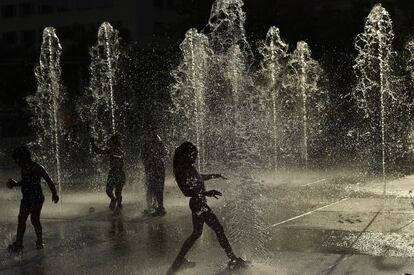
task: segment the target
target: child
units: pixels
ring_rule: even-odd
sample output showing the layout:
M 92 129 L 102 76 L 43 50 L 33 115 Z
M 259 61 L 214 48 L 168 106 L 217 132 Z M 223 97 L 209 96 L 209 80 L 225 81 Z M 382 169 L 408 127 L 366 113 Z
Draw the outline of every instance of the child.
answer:
M 186 197 L 190 197 L 189 205 L 192 212 L 193 231 L 189 238 L 184 243 L 179 253 L 169 271 L 169 274 L 176 272 L 182 265 L 191 266 L 195 265 L 184 258 L 195 242 L 202 234 L 204 222 L 216 233 L 219 243 L 225 251 L 230 260 L 229 265 L 232 268 L 245 266 L 246 262 L 234 254 L 232 249 L 224 232 L 223 228 L 218 219 L 207 204 L 207 197 L 213 197 L 217 198 L 222 195 L 220 191 L 214 190 L 206 191 L 204 181 L 219 178 L 225 178 L 219 174 L 201 175 L 196 169 L 196 162 L 198 151 L 196 147 L 191 142 L 185 142 L 176 149 L 173 164 L 173 168 L 176 181 L 180 189 Z
M 29 215 L 31 216 L 31 221 L 34 227 L 37 236 L 36 247 L 38 249 L 43 249 L 42 227 L 40 220 L 41 211 L 44 200 L 41 184 L 41 177 L 45 180 L 49 187 L 52 193 L 52 201 L 56 204 L 59 200 L 56 190 L 55 185 L 44 168 L 40 165 L 31 159 L 31 154 L 27 147 L 24 146 L 14 149 L 12 157 L 17 164 L 21 169 L 21 181 L 17 182 L 12 179 L 8 179 L 7 186 L 10 188 L 21 186 L 22 198 L 18 218 L 18 224 L 16 237 L 16 241 L 7 247 L 10 252 L 20 252 L 23 248 L 23 238 L 26 227 L 26 221 Z
M 106 188 L 106 192 L 110 200 L 109 208 L 117 215 L 121 213 L 122 207 L 122 190 L 125 183 L 125 173 L 123 169 L 124 163 L 124 154 L 121 143 L 119 134 L 115 134 L 110 137 L 107 143 L 108 147 L 105 149 L 101 149 L 97 147 L 93 140 L 91 140 L 91 144 L 93 149 L 95 153 L 100 154 L 109 155 L 110 159 L 110 164 L 107 182 Z M 113 191 L 115 188 L 115 197 Z
M 161 139 L 157 134 L 153 126 L 149 126 L 143 144 L 141 156 L 144 166 L 146 178 L 146 186 L 147 192 L 146 196 L 147 204 L 147 208 L 144 212 L 144 214 L 155 216 L 164 216 L 166 213 L 164 206 L 164 196 L 165 174 L 165 167 L 163 158 L 169 153 Z

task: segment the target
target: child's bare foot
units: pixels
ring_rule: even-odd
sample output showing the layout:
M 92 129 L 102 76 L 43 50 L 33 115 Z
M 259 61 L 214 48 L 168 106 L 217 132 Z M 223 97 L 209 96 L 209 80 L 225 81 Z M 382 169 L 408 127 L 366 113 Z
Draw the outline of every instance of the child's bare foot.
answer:
M 36 249 L 38 249 L 39 250 L 44 248 L 44 245 L 42 241 L 36 241 Z
M 111 199 L 111 201 L 109 205 L 109 209 L 113 211 L 115 210 L 116 204 L 116 200 L 115 199 Z
M 22 251 L 24 247 L 22 246 L 24 245 L 18 244 L 15 242 L 14 243 L 8 246 L 7 250 L 11 253 L 17 253 Z

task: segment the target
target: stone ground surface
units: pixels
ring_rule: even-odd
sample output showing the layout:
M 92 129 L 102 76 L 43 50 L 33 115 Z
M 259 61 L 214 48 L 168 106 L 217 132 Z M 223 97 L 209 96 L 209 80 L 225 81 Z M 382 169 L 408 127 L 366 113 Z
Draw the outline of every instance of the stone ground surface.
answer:
M 178 274 L 395 274 L 414 273 L 414 209 L 412 205 L 411 190 L 414 186 L 414 177 L 410 176 L 387 182 L 387 197 L 382 196 L 384 185 L 379 181 L 361 181 L 344 173 L 318 173 L 306 174 L 286 173 L 282 175 L 259 175 L 257 181 L 247 177 L 231 176 L 229 181 L 212 181 L 209 187 L 223 191 L 223 196 L 220 200 L 210 199 L 209 203 L 223 223 L 236 252 L 253 262 L 251 267 L 235 273 L 226 271 L 226 258 L 211 230 L 206 227 L 203 235 L 190 252 L 188 258 L 198 263 L 195 268 L 184 270 Z M 103 191 L 73 191 L 64 193 L 62 206 L 52 204 L 50 193 L 44 188 L 47 198 L 42 215 L 42 221 L 46 246 L 41 252 L 34 249 L 35 236 L 29 220 L 27 227 L 24 252 L 19 255 L 10 255 L 5 248 L 14 238 L 20 194 L 18 190 L 0 189 L 0 274 L 165 274 L 184 240 L 191 232 L 191 218 L 187 199 L 181 196 L 172 179 L 168 179 L 166 190 L 166 206 L 168 214 L 161 218 L 146 218 L 141 213 L 144 208 L 143 189 L 132 186 L 126 187 L 124 194 L 125 204 L 122 216 L 114 217 L 107 208 L 108 201 Z

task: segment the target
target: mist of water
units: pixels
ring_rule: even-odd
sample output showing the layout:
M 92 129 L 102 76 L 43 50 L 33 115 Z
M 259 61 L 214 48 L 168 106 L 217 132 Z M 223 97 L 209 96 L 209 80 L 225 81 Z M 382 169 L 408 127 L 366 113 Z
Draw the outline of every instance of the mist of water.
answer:
M 172 87 L 172 99 L 177 112 L 180 118 L 182 126 L 189 130 L 185 132 L 186 136 L 185 139 L 194 140 L 199 150 L 198 166 L 201 170 L 205 164 L 205 135 L 206 111 L 207 76 L 212 54 L 208 39 L 205 35 L 200 33 L 195 29 L 190 29 L 186 34 L 186 36 L 180 47 L 182 54 L 182 60 L 180 64 L 172 73 L 175 81 Z
M 287 64 L 287 71 L 283 79 L 283 87 L 290 93 L 291 99 L 288 100 L 295 102 L 298 112 L 296 116 L 297 122 L 302 126 L 301 129 L 302 158 L 306 169 L 308 168 L 309 160 L 309 132 L 312 127 L 312 129 L 324 127 L 319 120 L 310 121 L 309 118 L 311 114 L 318 113 L 320 114 L 320 105 L 322 102 L 316 102 L 316 104 L 311 104 L 311 101 L 318 100 L 323 92 L 320 86 L 320 80 L 323 74 L 323 71 L 319 63 L 312 58 L 310 49 L 306 42 L 300 41 L 292 54 L 291 54 Z M 309 124 L 313 122 L 313 126 Z M 294 125 L 289 126 L 294 128 Z
M 116 92 L 115 88 L 118 74 L 118 63 L 120 55 L 119 42 L 120 40 L 118 31 L 112 27 L 110 23 L 104 21 L 101 25 L 98 31 L 98 39 L 97 44 L 90 49 L 91 60 L 90 69 L 90 74 L 91 78 L 90 83 L 85 100 L 81 104 L 83 105 L 81 114 L 84 120 L 88 122 L 90 126 L 92 134 L 98 145 L 103 146 L 110 135 L 117 131 L 117 115 Z
M 57 185 L 61 203 L 62 203 L 61 163 L 60 138 L 63 130 L 60 112 L 60 108 L 64 98 L 64 92 L 61 80 L 61 71 L 60 60 L 62 49 L 58 38 L 55 29 L 51 27 L 46 27 L 43 32 L 43 41 L 41 46 L 40 61 L 35 71 L 38 87 L 36 94 L 27 98 L 28 105 L 33 113 L 32 123 L 35 128 L 37 139 L 36 145 L 34 149 L 37 156 L 46 167 L 50 166 L 54 167 Z
M 213 3 L 208 23 L 205 29 L 209 37 L 211 46 L 216 54 L 225 54 L 229 49 L 235 45 L 239 45 L 240 49 L 248 56 L 253 56 L 250 46 L 246 38 L 245 26 L 246 16 L 243 10 L 244 2 L 241 0 L 217 0 Z
M 387 11 L 379 4 L 372 9 L 366 20 L 364 32 L 358 35 L 355 42 L 355 47 L 358 52 L 358 55 L 355 61 L 354 69 L 357 79 L 357 84 L 354 94 L 360 107 L 365 111 L 367 119 L 373 123 L 380 128 L 379 132 L 381 145 L 381 164 L 382 176 L 384 183 L 386 178 L 386 164 L 387 160 L 386 151 L 386 130 L 387 126 L 386 115 L 387 104 L 389 99 L 395 98 L 395 94 L 390 85 L 392 74 L 391 60 L 393 53 L 392 44 L 394 36 L 391 17 Z M 384 193 L 385 195 L 386 189 L 384 184 Z
M 270 121 L 268 134 L 272 142 L 271 146 L 273 147 L 272 154 L 273 152 L 273 167 L 276 172 L 278 165 L 279 141 L 279 119 L 278 114 L 280 111 L 282 102 L 279 96 L 281 87 L 282 79 L 286 64 L 286 59 L 288 55 L 288 45 L 280 38 L 280 30 L 275 27 L 271 27 L 268 31 L 265 40 L 261 42 L 259 49 L 262 59 L 260 64 L 259 77 L 263 82 L 261 89 L 263 94 L 263 103 L 266 115 L 270 113 L 271 117 L 269 120 L 266 116 L 266 120 Z

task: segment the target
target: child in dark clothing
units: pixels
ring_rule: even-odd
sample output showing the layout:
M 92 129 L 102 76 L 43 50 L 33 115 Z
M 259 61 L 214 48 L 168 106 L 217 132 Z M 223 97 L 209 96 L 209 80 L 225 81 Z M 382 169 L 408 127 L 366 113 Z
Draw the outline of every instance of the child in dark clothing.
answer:
M 154 128 L 149 128 L 145 136 L 143 144 L 141 157 L 144 165 L 146 180 L 145 180 L 147 195 L 146 193 L 147 209 L 143 213 L 154 216 L 164 216 L 166 213 L 164 206 L 164 196 L 165 174 L 165 166 L 163 158 L 168 154 L 168 151 L 160 137 L 157 134 Z
M 111 201 L 110 202 L 109 207 L 115 214 L 119 214 L 122 209 L 122 190 L 126 180 L 125 173 L 123 169 L 124 163 L 124 153 L 120 139 L 120 137 L 118 134 L 114 134 L 108 141 L 108 147 L 104 149 L 101 149 L 97 147 L 93 140 L 91 140 L 91 144 L 94 152 L 98 154 L 109 155 L 110 159 L 110 164 L 107 182 L 106 188 L 106 192 Z M 113 191 L 115 188 L 115 197 Z
M 52 193 L 52 201 L 56 204 L 59 200 L 55 185 L 51 178 L 43 167 L 31 159 L 31 154 L 27 147 L 17 147 L 13 152 L 13 159 L 21 169 L 21 181 L 17 182 L 12 179 L 8 179 L 7 186 L 10 188 L 17 187 L 21 187 L 22 197 L 18 219 L 18 224 L 16 237 L 16 241 L 7 247 L 10 252 L 20 252 L 23 248 L 23 238 L 26 227 L 26 221 L 29 215 L 31 216 L 31 221 L 34 227 L 37 236 L 36 247 L 38 249 L 43 249 L 42 227 L 40 221 L 40 215 L 44 200 L 41 184 L 41 177 L 45 180 L 49 187 Z
M 182 265 L 192 266 L 195 264 L 186 260 L 185 256 L 195 242 L 202 234 L 204 222 L 216 233 L 219 242 L 225 251 L 230 260 L 229 266 L 238 267 L 244 266 L 246 262 L 235 255 L 225 234 L 222 226 L 216 216 L 208 205 L 206 197 L 213 197 L 217 198 L 223 194 L 216 190 L 211 190 L 207 191 L 205 187 L 204 181 L 219 178 L 225 178 L 219 174 L 201 175 L 196 169 L 196 162 L 198 151 L 196 147 L 191 142 L 185 142 L 175 150 L 173 165 L 174 173 L 176 181 L 180 189 L 186 197 L 190 197 L 189 205 L 192 212 L 193 231 L 189 238 L 184 243 L 179 253 L 167 274 L 175 273 Z

